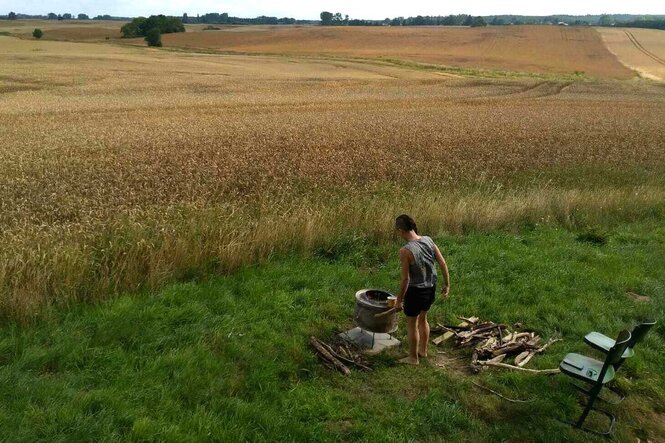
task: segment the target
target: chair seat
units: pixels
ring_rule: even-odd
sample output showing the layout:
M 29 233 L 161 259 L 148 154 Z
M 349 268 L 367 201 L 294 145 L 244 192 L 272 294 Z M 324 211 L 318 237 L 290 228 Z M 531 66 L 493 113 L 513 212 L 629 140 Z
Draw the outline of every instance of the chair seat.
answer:
M 585 343 L 593 348 L 602 352 L 606 353 L 615 345 L 615 340 L 601 333 L 597 332 L 589 332 L 584 338 Z M 632 348 L 626 348 L 621 358 L 629 358 L 633 356 L 634 352 Z
M 569 353 L 564 358 L 559 367 L 562 373 L 581 380 L 588 383 L 594 383 L 598 381 L 598 378 L 603 367 L 604 362 L 579 354 L 573 353 Z M 601 383 L 605 384 L 614 379 L 615 373 L 614 368 L 610 364 Z

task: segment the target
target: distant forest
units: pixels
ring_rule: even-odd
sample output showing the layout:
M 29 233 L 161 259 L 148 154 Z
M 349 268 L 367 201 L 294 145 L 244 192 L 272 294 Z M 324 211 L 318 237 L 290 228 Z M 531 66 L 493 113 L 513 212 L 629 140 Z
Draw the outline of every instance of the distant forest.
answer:
M 616 26 L 646 28 L 665 29 L 665 15 L 631 15 L 621 14 L 585 15 L 581 16 L 577 15 L 528 16 L 520 15 L 494 15 L 478 17 L 473 17 L 465 14 L 441 16 L 420 16 L 387 18 L 380 20 L 374 20 L 351 18 L 338 12 L 334 13 L 324 11 L 321 15 L 321 20 L 302 20 L 286 17 L 281 18 L 268 16 L 261 16 L 253 18 L 247 18 L 231 16 L 227 13 L 207 13 L 202 15 L 190 16 L 186 13 L 179 17 L 186 24 L 212 24 L 247 25 L 255 24 L 270 25 L 315 25 L 338 26 L 485 26 L 551 24 L 562 24 L 580 26 Z M 133 17 L 119 17 L 107 15 L 98 15 L 92 18 L 83 13 L 75 15 L 69 13 L 57 14 L 52 12 L 45 15 L 30 15 L 11 12 L 7 15 L 0 17 L 0 19 L 98 20 L 131 21 Z

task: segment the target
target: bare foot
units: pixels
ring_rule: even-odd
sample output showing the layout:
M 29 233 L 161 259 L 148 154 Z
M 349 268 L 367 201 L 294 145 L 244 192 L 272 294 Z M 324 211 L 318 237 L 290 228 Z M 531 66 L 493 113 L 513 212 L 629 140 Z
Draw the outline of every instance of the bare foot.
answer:
M 418 365 L 419 363 L 418 359 L 414 359 L 411 357 L 406 357 L 399 360 L 399 363 L 406 364 L 414 365 Z
M 419 358 L 427 358 L 428 356 L 428 354 L 426 353 L 421 353 L 419 352 L 418 354 Z

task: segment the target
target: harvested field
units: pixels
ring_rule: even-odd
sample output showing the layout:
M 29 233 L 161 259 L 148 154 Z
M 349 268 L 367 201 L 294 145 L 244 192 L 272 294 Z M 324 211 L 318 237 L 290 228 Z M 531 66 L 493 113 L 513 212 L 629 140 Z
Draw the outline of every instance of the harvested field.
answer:
M 610 51 L 615 54 L 624 65 L 638 72 L 644 77 L 659 81 L 665 81 L 665 31 L 659 30 L 627 28 L 600 28 L 598 29 Z
M 11 21 L 0 21 L 0 33 L 8 33 L 12 35 L 24 38 L 32 38 L 32 33 L 35 28 L 41 29 L 44 33 L 43 39 L 70 41 L 99 41 L 108 39 L 121 39 L 120 29 L 124 22 L 116 21 L 77 21 L 37 20 L 13 20 Z
M 226 56 L 174 52 L 114 45 L 22 40 L 0 36 L 0 210 L 1 239 L 0 266 L 1 312 L 13 315 L 32 315 L 46 303 L 99 299 L 124 289 L 155 287 L 180 276 L 204 274 L 210 270 L 225 271 L 281 251 L 307 251 L 348 235 L 349 228 L 376 239 L 389 238 L 392 213 L 408 209 L 433 230 L 491 229 L 552 220 L 574 220 L 577 213 L 602 221 L 613 211 L 632 218 L 663 201 L 662 174 L 665 163 L 663 115 L 665 99 L 662 88 L 645 83 L 545 81 L 532 79 L 499 80 L 443 77 L 431 72 L 310 58 Z M 409 193 L 418 193 L 417 205 L 408 201 Z
M 599 35 L 594 29 L 572 27 L 528 26 L 474 28 L 418 27 L 341 27 L 337 28 L 311 27 L 267 27 L 226 27 L 218 31 L 207 31 L 165 35 L 163 39 L 164 46 L 194 49 L 208 49 L 234 52 L 303 55 L 327 55 L 339 57 L 390 58 L 459 67 L 478 68 L 545 73 L 567 74 L 581 72 L 597 77 L 628 78 L 634 75 L 630 70 L 620 64 L 604 45 Z

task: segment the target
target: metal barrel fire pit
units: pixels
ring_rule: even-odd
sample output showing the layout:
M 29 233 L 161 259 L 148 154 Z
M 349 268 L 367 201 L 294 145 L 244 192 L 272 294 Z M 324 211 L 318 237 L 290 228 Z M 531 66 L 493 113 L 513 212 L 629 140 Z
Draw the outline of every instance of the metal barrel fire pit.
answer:
M 375 317 L 376 314 L 384 312 L 391 308 L 388 304 L 388 297 L 394 295 L 386 291 L 375 289 L 364 289 L 356 292 L 356 305 L 354 319 L 357 326 L 364 330 L 375 333 L 394 333 L 398 328 L 398 315 L 395 313 L 379 317 Z

